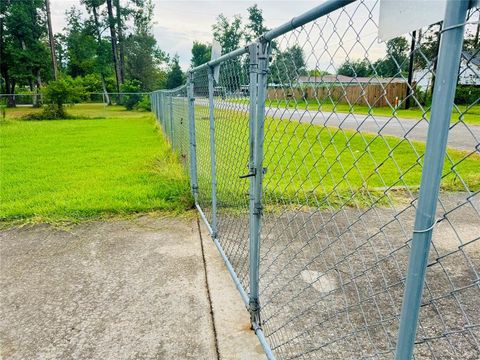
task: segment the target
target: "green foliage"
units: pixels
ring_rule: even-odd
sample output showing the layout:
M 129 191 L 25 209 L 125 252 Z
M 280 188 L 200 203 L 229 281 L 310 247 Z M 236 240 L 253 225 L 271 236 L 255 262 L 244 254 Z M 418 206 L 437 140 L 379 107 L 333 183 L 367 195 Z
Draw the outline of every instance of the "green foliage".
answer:
M 136 107 L 137 110 L 142 111 L 151 111 L 151 107 L 150 96 L 148 95 L 143 95 L 142 99 L 139 101 Z
M 123 96 L 123 104 L 127 110 L 133 110 L 142 99 L 142 94 L 127 94 Z M 136 80 L 128 80 L 122 84 L 121 91 L 125 93 L 136 93 L 141 91 L 141 83 Z
M 42 92 L 45 105 L 44 110 L 40 113 L 36 113 L 28 115 L 24 118 L 30 120 L 42 120 L 65 119 L 71 118 L 72 117 L 65 112 L 65 104 L 73 104 L 81 101 L 84 94 L 84 90 L 80 81 L 72 79 L 71 77 L 65 77 L 55 81 L 50 81 L 48 85 L 42 89 Z
M 372 72 L 371 71 L 368 61 L 364 60 L 346 60 L 338 69 L 336 74 L 345 76 L 354 77 L 363 77 L 370 76 Z
M 271 76 L 270 78 L 272 82 L 279 84 L 292 84 L 297 80 L 298 76 L 302 76 L 307 74 L 305 61 L 302 49 L 297 44 L 283 51 L 274 48 L 274 55 L 272 63 L 270 66 Z
M 192 53 L 191 64 L 192 68 L 199 66 L 211 60 L 211 46 L 195 41 L 194 40 L 193 46 L 191 52 Z
M 409 46 L 407 40 L 403 37 L 397 37 L 392 39 L 387 42 L 387 55 L 385 59 L 376 61 L 373 65 L 375 72 L 378 76 L 385 77 L 406 77 L 408 70 L 408 58 Z
M 6 116 L 6 112 L 7 106 L 6 100 L 2 99 L 0 99 L 0 116 L 2 121 L 5 121 Z
M 240 47 L 241 41 L 243 34 L 241 19 L 240 15 L 235 15 L 231 21 L 221 13 L 217 18 L 217 23 L 212 26 L 214 38 L 216 40 L 220 43 L 222 50 L 222 54 L 226 54 Z
M 332 75 L 327 71 L 317 69 L 313 69 L 308 71 L 308 75 L 312 77 L 320 77 L 326 75 Z
M 456 89 L 455 98 L 455 104 L 464 104 L 468 105 L 472 104 L 472 105 L 478 102 L 480 98 L 480 86 L 468 85 L 458 85 Z
M 247 9 L 249 15 L 248 19 L 250 19 L 245 28 L 244 34 L 246 42 L 249 43 L 254 40 L 258 38 L 265 33 L 269 29 L 264 26 L 264 20 L 262 10 L 258 8 L 257 4 L 255 4 Z
M 125 70 L 127 78 L 131 80 L 136 80 L 140 83 L 142 91 L 151 91 L 157 88 L 165 86 L 165 80 L 166 76 L 165 71 L 160 68 L 168 59 L 167 55 L 157 47 L 155 38 L 149 33 L 137 33 L 129 35 L 125 42 L 126 57 Z
M 179 64 L 179 60 L 178 56 L 175 56 L 172 61 L 171 69 L 170 70 L 167 76 L 167 80 L 166 87 L 169 89 L 175 88 L 183 84 L 185 79 L 185 75 L 183 73 Z
M 0 37 L 0 65 L 3 91 L 10 93 L 15 93 L 15 88 L 19 86 L 39 87 L 42 80 L 51 76 L 50 59 L 49 52 L 45 41 L 46 33 L 46 22 L 44 10 L 44 0 L 15 1 L 11 0 L 2 0 L 0 3 L 0 22 L 1 26 Z M 13 97 L 9 99 L 9 106 L 15 106 Z
M 384 59 L 377 60 L 372 65 L 367 59 L 359 60 L 348 60 L 341 64 L 337 71 L 337 74 L 352 77 L 368 77 L 372 76 L 389 77 L 403 77 L 407 76 L 408 66 L 408 41 L 403 37 L 398 37 L 387 41 L 387 54 Z

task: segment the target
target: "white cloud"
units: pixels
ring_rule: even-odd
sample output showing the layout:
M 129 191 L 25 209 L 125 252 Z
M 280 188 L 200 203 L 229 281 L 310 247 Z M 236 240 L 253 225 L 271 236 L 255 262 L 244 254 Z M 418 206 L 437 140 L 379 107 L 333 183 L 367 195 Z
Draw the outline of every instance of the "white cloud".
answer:
M 153 0 L 155 7 L 153 33 L 161 49 L 172 55 L 179 54 L 181 67 L 186 70 L 190 64 L 191 48 L 194 40 L 205 42 L 212 42 L 212 26 L 215 22 L 217 16 L 222 13 L 228 17 L 239 14 L 246 20 L 247 14 L 246 9 L 256 3 L 263 10 L 266 26 L 272 28 L 284 23 L 319 4 L 319 1 L 252 1 L 248 0 L 226 1 L 173 1 Z M 365 51 L 361 46 L 356 46 L 352 49 L 351 43 L 356 43 L 356 33 L 350 29 L 347 35 L 341 41 L 344 48 L 334 54 L 322 53 L 321 47 L 315 47 L 314 53 L 319 52 L 317 60 L 312 54 L 312 47 L 305 47 L 309 67 L 315 66 L 328 67 L 332 57 L 337 62 L 344 60 L 348 51 L 351 58 L 364 57 Z M 61 31 L 65 25 L 65 10 L 74 5 L 82 9 L 85 8 L 79 0 L 51 0 L 52 8 L 53 25 L 56 32 Z M 372 22 L 361 31 L 361 43 L 369 47 L 369 58 L 375 59 L 383 55 L 383 46 L 373 43 L 376 37 L 376 25 Z M 361 6 L 356 12 L 355 19 L 358 30 L 366 22 L 369 14 L 365 6 Z M 348 26 L 348 17 L 344 17 L 341 22 L 336 24 L 337 38 Z M 318 40 L 320 28 L 316 28 L 309 34 L 310 39 Z M 333 51 L 338 42 L 334 37 L 328 40 L 330 50 Z M 296 39 L 300 45 L 305 44 L 307 37 L 304 32 Z M 327 24 L 325 29 L 332 29 L 332 24 Z M 288 44 L 293 45 L 294 38 Z M 373 6 L 373 1 L 366 3 Z M 376 14 L 372 17 L 376 20 Z M 324 41 L 329 37 L 325 36 Z

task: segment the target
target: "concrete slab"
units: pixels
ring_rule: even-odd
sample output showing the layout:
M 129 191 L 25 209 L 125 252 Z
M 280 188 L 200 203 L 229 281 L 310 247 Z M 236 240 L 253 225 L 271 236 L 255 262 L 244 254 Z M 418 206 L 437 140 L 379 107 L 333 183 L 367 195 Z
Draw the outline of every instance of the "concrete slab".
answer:
M 255 334 L 250 328 L 250 322 L 249 315 L 236 287 L 215 245 L 209 236 L 207 228 L 200 221 L 202 239 L 204 247 L 206 262 L 207 276 L 212 304 L 219 354 L 220 359 L 245 360 L 261 360 L 266 359 L 264 352 Z
M 0 230 L 1 309 L 0 314 L 0 358 L 5 359 L 216 359 L 217 355 L 212 319 L 206 286 L 204 266 L 196 219 L 185 219 L 143 217 L 139 219 L 84 223 L 63 230 L 47 225 L 39 225 Z

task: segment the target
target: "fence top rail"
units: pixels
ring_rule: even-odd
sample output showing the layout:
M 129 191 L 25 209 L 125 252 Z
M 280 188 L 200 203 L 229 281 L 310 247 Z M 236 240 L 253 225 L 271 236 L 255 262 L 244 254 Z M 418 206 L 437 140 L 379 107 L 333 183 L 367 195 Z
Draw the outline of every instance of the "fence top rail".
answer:
M 245 46 L 223 55 L 218 58 L 189 70 L 190 74 L 204 69 L 208 67 L 213 67 L 232 58 L 240 56 L 248 52 L 248 49 L 250 45 L 261 42 L 268 42 L 278 37 L 307 23 L 315 20 L 349 4 L 358 0 L 328 0 L 323 3 L 306 12 L 275 28 L 266 32 L 251 44 Z
M 273 29 L 268 31 L 262 35 L 259 39 L 261 41 L 270 41 L 288 32 L 306 24 L 328 14 L 353 2 L 358 0 L 328 0 L 323 3 L 300 15 L 291 19 L 291 20 Z
M 112 95 L 147 95 L 151 93 L 152 92 L 108 92 L 105 94 Z M 40 93 L 0 93 L 0 96 L 16 96 L 14 97 L 21 96 L 39 96 L 43 94 L 39 92 Z M 103 95 L 106 93 L 104 92 L 85 92 L 84 95 Z
M 183 90 L 185 87 L 186 89 L 186 84 L 184 84 L 172 89 L 162 89 L 151 92 L 154 93 L 158 93 L 156 92 L 167 93 L 174 93 Z

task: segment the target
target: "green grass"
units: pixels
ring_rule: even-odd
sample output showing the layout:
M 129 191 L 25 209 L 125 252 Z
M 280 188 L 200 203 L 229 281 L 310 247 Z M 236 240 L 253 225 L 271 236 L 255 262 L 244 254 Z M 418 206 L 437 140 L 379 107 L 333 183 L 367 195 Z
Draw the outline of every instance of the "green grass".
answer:
M 426 112 L 416 107 L 408 109 L 400 109 L 394 110 L 389 107 L 376 107 L 370 108 L 364 105 L 333 104 L 329 103 L 319 104 L 316 99 L 288 100 L 277 100 L 269 99 L 266 103 L 267 107 L 269 106 L 273 108 L 278 107 L 305 109 L 317 111 L 345 113 L 353 113 L 363 115 L 370 114 L 379 116 L 390 117 L 394 115 L 399 118 L 417 120 L 424 118 L 429 119 L 430 115 L 430 108 L 425 108 Z M 474 105 L 470 106 L 462 105 L 458 105 L 452 112 L 451 123 L 461 120 L 468 124 L 476 125 L 480 125 L 480 105 Z M 248 100 L 233 100 L 233 101 L 248 104 Z
M 103 118 L 94 119 L 59 121 L 17 121 L 24 113 L 35 110 L 20 108 L 8 112 L 9 120 L 0 124 L 0 187 L 1 193 L 0 220 L 36 220 L 49 221 L 86 219 L 100 216 L 155 211 L 182 211 L 191 205 L 187 176 L 177 157 L 157 129 L 152 114 L 126 111 L 119 107 L 104 107 L 100 105 L 89 104 L 73 106 L 70 112 L 78 116 Z M 390 136 L 378 137 L 327 127 L 316 126 L 267 118 L 265 124 L 265 168 L 264 191 L 267 206 L 278 204 L 305 204 L 319 207 L 338 204 L 368 206 L 374 203 L 382 204 L 387 200 L 383 195 L 386 188 L 403 189 L 390 191 L 389 198 L 402 201 L 402 190 L 416 191 L 420 183 L 422 156 L 426 146 L 420 142 L 411 142 Z M 248 172 L 248 114 L 238 111 L 215 109 L 218 206 L 236 208 L 248 204 L 248 179 L 238 178 Z M 447 191 L 480 190 L 480 156 L 450 149 L 449 158 L 445 162 L 442 189 Z M 197 105 L 196 118 L 198 174 L 202 201 L 208 201 L 210 196 L 209 135 L 209 123 L 205 107 Z
M 385 190 L 391 187 L 390 198 L 403 199 L 404 195 L 400 189 L 414 191 L 419 188 L 425 143 L 411 142 L 391 136 L 378 137 L 327 127 L 315 126 L 267 118 L 265 125 L 265 156 L 264 165 L 267 169 L 264 180 L 264 191 L 267 204 L 277 203 L 310 204 L 314 206 L 322 206 L 326 204 L 343 204 L 367 206 L 378 201 L 388 201 L 383 195 Z M 248 115 L 239 111 L 216 109 L 215 116 L 217 179 L 219 195 L 219 202 L 225 206 L 247 201 L 248 181 L 238 176 L 247 173 L 248 155 Z M 450 191 L 465 191 L 465 185 L 472 191 L 480 189 L 480 156 L 451 149 L 447 151 L 451 160 L 445 159 L 442 189 Z M 209 148 L 208 140 L 209 122 L 198 113 L 204 110 L 202 106 L 197 106 L 197 148 L 200 154 L 208 154 Z M 209 186 L 210 167 L 199 167 L 199 177 L 204 184 L 204 188 Z
M 155 211 L 179 211 L 191 206 L 188 179 L 181 165 L 157 128 L 151 113 L 128 112 L 117 106 L 105 108 L 101 104 L 76 105 L 68 111 L 75 115 L 89 117 L 105 117 L 101 119 L 50 121 L 18 121 L 19 116 L 33 109 L 20 108 L 7 111 L 8 120 L 0 124 L 0 187 L 1 191 L 0 220 L 30 220 L 53 221 L 86 219 L 100 216 Z

